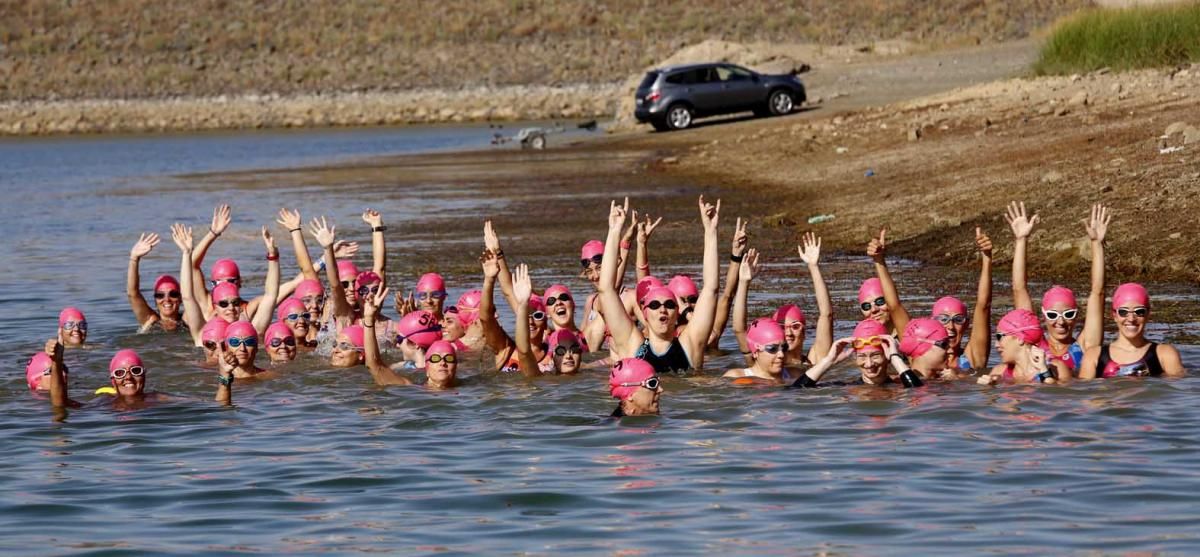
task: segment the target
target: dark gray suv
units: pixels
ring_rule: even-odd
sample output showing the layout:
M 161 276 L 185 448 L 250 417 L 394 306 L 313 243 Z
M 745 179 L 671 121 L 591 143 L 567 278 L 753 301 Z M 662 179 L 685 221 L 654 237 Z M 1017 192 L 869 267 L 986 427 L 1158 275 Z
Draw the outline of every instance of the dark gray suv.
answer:
M 772 75 L 760 74 L 733 64 L 721 63 L 706 63 L 666 67 L 648 72 L 637 89 L 635 116 L 639 123 L 651 123 L 658 131 L 684 129 L 691 126 L 696 118 L 747 111 L 763 116 L 787 114 L 806 100 L 805 86 L 794 74 Z

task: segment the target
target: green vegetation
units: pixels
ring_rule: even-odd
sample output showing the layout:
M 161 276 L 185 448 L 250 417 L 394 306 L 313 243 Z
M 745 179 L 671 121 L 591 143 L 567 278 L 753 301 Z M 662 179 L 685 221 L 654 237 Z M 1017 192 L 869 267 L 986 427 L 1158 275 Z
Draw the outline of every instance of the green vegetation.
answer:
M 1135 7 L 1120 9 L 1095 9 L 1082 12 L 1057 24 L 1042 50 L 1033 70 L 1040 75 L 1082 73 L 1107 67 L 1117 70 L 1171 66 L 1200 60 L 1200 2 Z
M 747 0 L 735 3 L 726 0 L 299 0 L 0 0 L 0 101 L 47 98 L 131 98 L 248 93 L 293 93 L 492 85 L 615 82 L 684 46 L 709 39 L 840 44 L 899 38 L 934 44 L 1005 40 L 1019 37 L 1091 3 L 1087 0 Z

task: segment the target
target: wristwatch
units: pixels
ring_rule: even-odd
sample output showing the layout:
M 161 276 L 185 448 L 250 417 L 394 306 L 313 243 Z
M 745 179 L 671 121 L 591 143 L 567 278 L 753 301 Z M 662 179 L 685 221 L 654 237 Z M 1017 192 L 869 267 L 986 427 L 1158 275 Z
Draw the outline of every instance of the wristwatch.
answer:
M 226 376 L 222 375 L 218 375 L 218 381 L 222 386 L 230 387 L 234 381 L 234 376 L 232 375 Z

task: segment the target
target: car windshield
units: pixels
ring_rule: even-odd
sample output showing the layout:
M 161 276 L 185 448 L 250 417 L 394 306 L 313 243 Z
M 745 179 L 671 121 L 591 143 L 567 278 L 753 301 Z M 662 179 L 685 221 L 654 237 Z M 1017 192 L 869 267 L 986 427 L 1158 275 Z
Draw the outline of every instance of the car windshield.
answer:
M 638 87 L 638 89 L 647 89 L 651 87 L 655 82 L 659 76 L 658 72 L 647 72 L 642 81 Z

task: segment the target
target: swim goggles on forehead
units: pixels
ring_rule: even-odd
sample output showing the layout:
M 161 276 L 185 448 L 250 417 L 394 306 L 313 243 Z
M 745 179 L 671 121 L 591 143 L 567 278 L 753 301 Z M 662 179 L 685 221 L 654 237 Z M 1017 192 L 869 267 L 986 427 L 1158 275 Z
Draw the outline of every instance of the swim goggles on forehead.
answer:
M 68 321 L 63 323 L 62 328 L 65 331 L 77 330 L 81 332 L 86 332 L 88 329 L 88 325 L 86 321 Z
M 660 379 L 656 376 L 652 376 L 641 382 L 623 382 L 618 385 L 622 387 L 643 387 L 652 391 L 657 390 L 660 384 Z
M 1059 319 L 1060 317 L 1066 320 L 1071 320 L 1076 318 L 1078 310 L 1076 309 L 1069 309 L 1061 311 L 1043 309 L 1042 311 L 1045 318 L 1049 321 L 1054 321 Z
M 940 323 L 944 325 L 951 323 L 961 325 L 966 322 L 966 316 L 961 314 L 950 315 L 948 314 L 939 314 L 934 318 Z
M 1132 313 L 1134 315 L 1138 317 L 1144 317 L 1148 314 L 1148 310 L 1146 307 L 1126 308 L 1122 307 L 1117 309 L 1118 316 L 1123 318 L 1126 317 Z
M 871 301 L 865 301 L 860 304 L 861 311 L 867 312 L 871 311 L 872 307 L 872 303 Z M 886 305 L 886 299 L 883 297 L 877 297 L 873 302 L 874 305 L 877 306 L 882 307 Z
M 657 300 L 653 300 L 645 304 L 643 307 L 650 310 L 657 310 L 663 307 L 669 310 L 674 310 L 678 309 L 678 303 L 674 300 L 669 299 L 664 301 Z
M 582 267 L 585 268 L 592 264 L 600 265 L 602 262 L 602 254 L 598 254 L 588 258 L 581 258 L 580 261 Z
M 110 372 L 110 377 L 117 379 L 123 379 L 127 374 L 136 377 L 140 377 L 144 375 L 145 371 L 142 366 L 131 366 L 127 368 L 118 368 Z
M 548 297 L 544 300 L 546 306 L 551 306 L 561 302 L 565 303 L 571 301 L 572 299 L 568 293 L 564 292 L 557 295 L 557 297 L 554 296 Z

